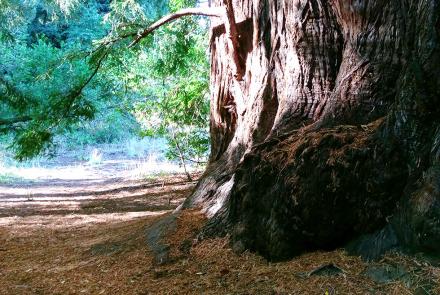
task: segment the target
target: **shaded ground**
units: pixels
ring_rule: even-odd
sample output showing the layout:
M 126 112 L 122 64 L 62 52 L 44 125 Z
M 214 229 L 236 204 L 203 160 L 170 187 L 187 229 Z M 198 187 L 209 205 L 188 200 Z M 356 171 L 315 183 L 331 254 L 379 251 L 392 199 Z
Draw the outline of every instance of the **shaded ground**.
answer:
M 0 223 L 4 223 L 12 217 L 29 217 L 45 215 L 68 215 L 69 219 L 73 215 L 87 215 L 140 212 L 147 214 L 149 210 L 154 212 L 174 209 L 182 202 L 194 184 L 186 181 L 182 175 L 172 177 L 164 177 L 159 181 L 144 182 L 138 181 L 120 181 L 110 180 L 99 183 L 80 183 L 76 187 L 73 182 L 58 182 L 30 185 L 26 188 L 8 188 L 0 186 L 2 193 L 0 193 L 0 217 L 4 217 Z
M 30 217 L 22 220 L 39 219 L 34 216 L 51 215 L 45 218 L 44 224 L 54 216 L 67 215 L 70 220 L 73 215 L 81 216 L 86 215 L 90 216 L 108 214 L 131 214 L 136 212 L 138 216 L 147 215 L 153 212 L 171 210 L 177 207 L 184 199 L 194 184 L 187 182 L 186 178 L 179 174 L 165 173 L 168 171 L 179 171 L 173 164 L 153 161 L 134 159 L 126 159 L 119 155 L 113 159 L 103 159 L 99 163 L 79 162 L 67 157 L 59 157 L 48 165 L 15 169 L 8 168 L 17 178 L 7 183 L 0 183 L 0 224 L 7 224 L 14 221 L 14 217 Z
M 190 192 L 195 184 L 185 181 L 184 175 L 172 175 L 144 181 L 115 178 L 115 173 L 109 173 L 108 177 L 77 179 L 58 178 L 0 186 L 0 294 L 440 294 L 440 269 L 419 258 L 391 255 L 376 263 L 365 263 L 358 258 L 348 256 L 342 251 L 309 253 L 284 263 L 269 263 L 255 254 L 247 253 L 236 255 L 231 251 L 227 238 L 197 242 L 196 235 L 205 218 L 197 211 L 187 211 L 178 216 L 174 226 L 161 238 L 169 251 L 166 264 L 159 264 L 152 248 L 148 246 L 148 232 L 164 214 L 169 214 Z

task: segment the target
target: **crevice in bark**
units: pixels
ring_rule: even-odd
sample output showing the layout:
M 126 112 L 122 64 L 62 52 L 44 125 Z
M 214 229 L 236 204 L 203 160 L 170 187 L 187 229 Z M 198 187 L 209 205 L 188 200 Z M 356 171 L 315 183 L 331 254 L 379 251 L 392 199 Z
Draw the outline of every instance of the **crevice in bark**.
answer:
M 235 79 L 241 81 L 244 74 L 244 70 L 240 61 L 240 57 L 239 55 L 241 43 L 239 41 L 239 36 L 235 14 L 233 5 L 232 0 L 224 0 L 224 3 L 226 12 L 225 16 L 226 16 L 224 23 L 225 23 L 225 29 L 228 40 L 228 50 L 232 60 L 231 64 Z

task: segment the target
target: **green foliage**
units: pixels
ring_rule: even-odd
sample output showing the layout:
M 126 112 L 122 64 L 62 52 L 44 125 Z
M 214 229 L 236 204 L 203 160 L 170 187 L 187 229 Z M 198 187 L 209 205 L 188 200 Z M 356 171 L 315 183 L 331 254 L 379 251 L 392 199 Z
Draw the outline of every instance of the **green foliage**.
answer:
M 206 28 L 201 25 L 198 18 L 187 18 L 162 29 L 155 36 L 155 48 L 147 57 L 147 61 L 150 66 L 150 76 L 155 78 L 155 84 L 150 90 L 150 99 L 142 103 L 138 103 L 136 109 L 139 116 L 150 119 L 144 121 L 144 135 L 161 135 L 167 138 L 170 148 L 168 154 L 169 158 L 182 158 L 191 161 L 200 162 L 206 159 L 209 148 L 209 135 L 208 131 L 209 113 L 209 65 L 206 52 L 207 44 Z M 195 1 L 182 1 L 174 0 L 169 4 L 172 10 L 181 8 L 185 5 Z
M 0 0 L 0 41 L 8 41 L 12 40 L 17 36 L 24 34 L 23 25 L 25 21 L 26 17 L 26 12 L 29 12 L 25 9 L 22 9 L 21 0 Z
M 174 12 L 184 8 L 191 7 L 195 7 L 197 3 L 197 1 L 193 0 L 170 0 L 169 3 L 169 5 L 170 11 Z
M 116 109 L 110 107 L 109 112 L 99 112 L 94 120 L 81 122 L 70 127 L 70 130 L 62 136 L 59 136 L 56 141 L 59 145 L 65 146 L 69 149 L 74 149 L 83 146 L 99 144 L 106 144 L 120 142 L 126 139 L 128 135 L 137 134 L 140 132 L 138 124 L 133 116 L 131 116 L 125 112 L 114 110 Z
M 111 142 L 121 140 L 125 135 L 139 133 L 142 126 L 142 135 L 161 136 L 167 137 L 170 147 L 168 156 L 200 161 L 207 155 L 209 140 L 207 126 L 209 121 L 207 40 L 206 29 L 199 18 L 186 18 L 164 27 L 145 39 L 136 48 L 128 50 L 127 45 L 132 41 L 126 36 L 132 36 L 165 13 L 196 4 L 194 0 L 148 1 L 127 0 L 105 1 L 50 0 L 30 2 L 19 0 L 0 0 L 0 133 L 12 138 L 12 147 L 20 161 L 44 153 L 51 153 L 58 143 L 76 145 Z
M 209 150 L 209 135 L 208 131 L 209 115 L 209 65 L 207 53 L 207 28 L 199 18 L 194 17 L 182 19 L 160 29 L 150 36 L 141 41 L 141 45 L 134 51 L 126 51 L 112 57 L 109 61 L 110 76 L 114 79 L 112 83 L 120 85 L 119 91 L 131 92 L 131 100 L 136 118 L 141 123 L 143 136 L 165 137 L 169 145 L 167 156 L 171 159 L 178 159 L 182 162 L 190 161 L 201 162 L 205 161 Z M 172 0 L 169 4 L 170 11 L 175 11 L 188 6 L 195 6 L 196 1 L 180 0 Z
M 2 106 L 1 117 L 8 118 L 16 118 L 25 117 L 22 123 L 13 126 L 10 130 L 2 130 L 13 132 L 15 137 L 14 144 L 18 159 L 24 159 L 32 157 L 43 151 L 48 150 L 52 145 L 54 135 L 64 133 L 71 125 L 81 121 L 93 119 L 96 111 L 96 100 L 105 93 L 98 83 L 92 83 L 91 87 L 79 92 L 88 79 L 92 70 L 87 62 L 88 59 L 69 58 L 70 50 L 56 48 L 47 41 L 40 40 L 30 48 L 22 42 L 0 43 L 0 51 L 4 54 L 0 55 L 0 70 L 3 74 L 1 78 L 0 95 Z

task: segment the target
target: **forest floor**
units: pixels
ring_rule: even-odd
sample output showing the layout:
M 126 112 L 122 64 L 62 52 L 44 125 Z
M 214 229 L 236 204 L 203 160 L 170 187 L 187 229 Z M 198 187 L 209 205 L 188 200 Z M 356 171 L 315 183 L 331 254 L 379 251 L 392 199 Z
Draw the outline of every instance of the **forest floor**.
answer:
M 76 177 L 61 168 L 44 179 L 33 181 L 20 180 L 6 184 L 0 184 L 0 294 L 350 294 L 440 294 L 440 267 L 432 264 L 423 259 L 394 254 L 389 255 L 377 262 L 367 263 L 358 258 L 346 255 L 343 250 L 309 253 L 285 262 L 270 263 L 254 253 L 233 254 L 226 237 L 197 242 L 196 234 L 205 221 L 204 216 L 197 211 L 185 211 L 178 215 L 174 223 L 160 240 L 168 254 L 164 260 L 158 261 L 156 250 L 150 243 L 159 236 L 150 236 L 156 224 L 170 216 L 172 211 L 189 195 L 195 184 L 179 174 L 163 175 L 145 180 L 123 178 L 118 171 L 122 166 L 108 164 L 111 166 L 96 166 L 87 173 L 83 171 Z

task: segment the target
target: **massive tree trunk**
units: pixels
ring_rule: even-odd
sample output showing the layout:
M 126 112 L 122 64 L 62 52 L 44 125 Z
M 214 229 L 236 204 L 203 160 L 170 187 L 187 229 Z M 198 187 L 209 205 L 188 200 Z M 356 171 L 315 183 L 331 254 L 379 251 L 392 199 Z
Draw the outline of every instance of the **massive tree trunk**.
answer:
M 205 230 L 207 234 L 231 234 L 235 250 L 252 249 L 271 259 L 284 259 L 308 250 L 341 247 L 352 241 L 351 249 L 373 258 L 392 246 L 440 254 L 440 80 L 438 72 L 440 64 L 440 3 L 436 0 L 213 0 L 213 6 L 226 6 L 233 30 L 219 19 L 213 21 L 211 37 L 211 131 L 212 147 L 209 165 L 192 196 L 185 203 L 186 207 L 202 206 L 211 219 Z

